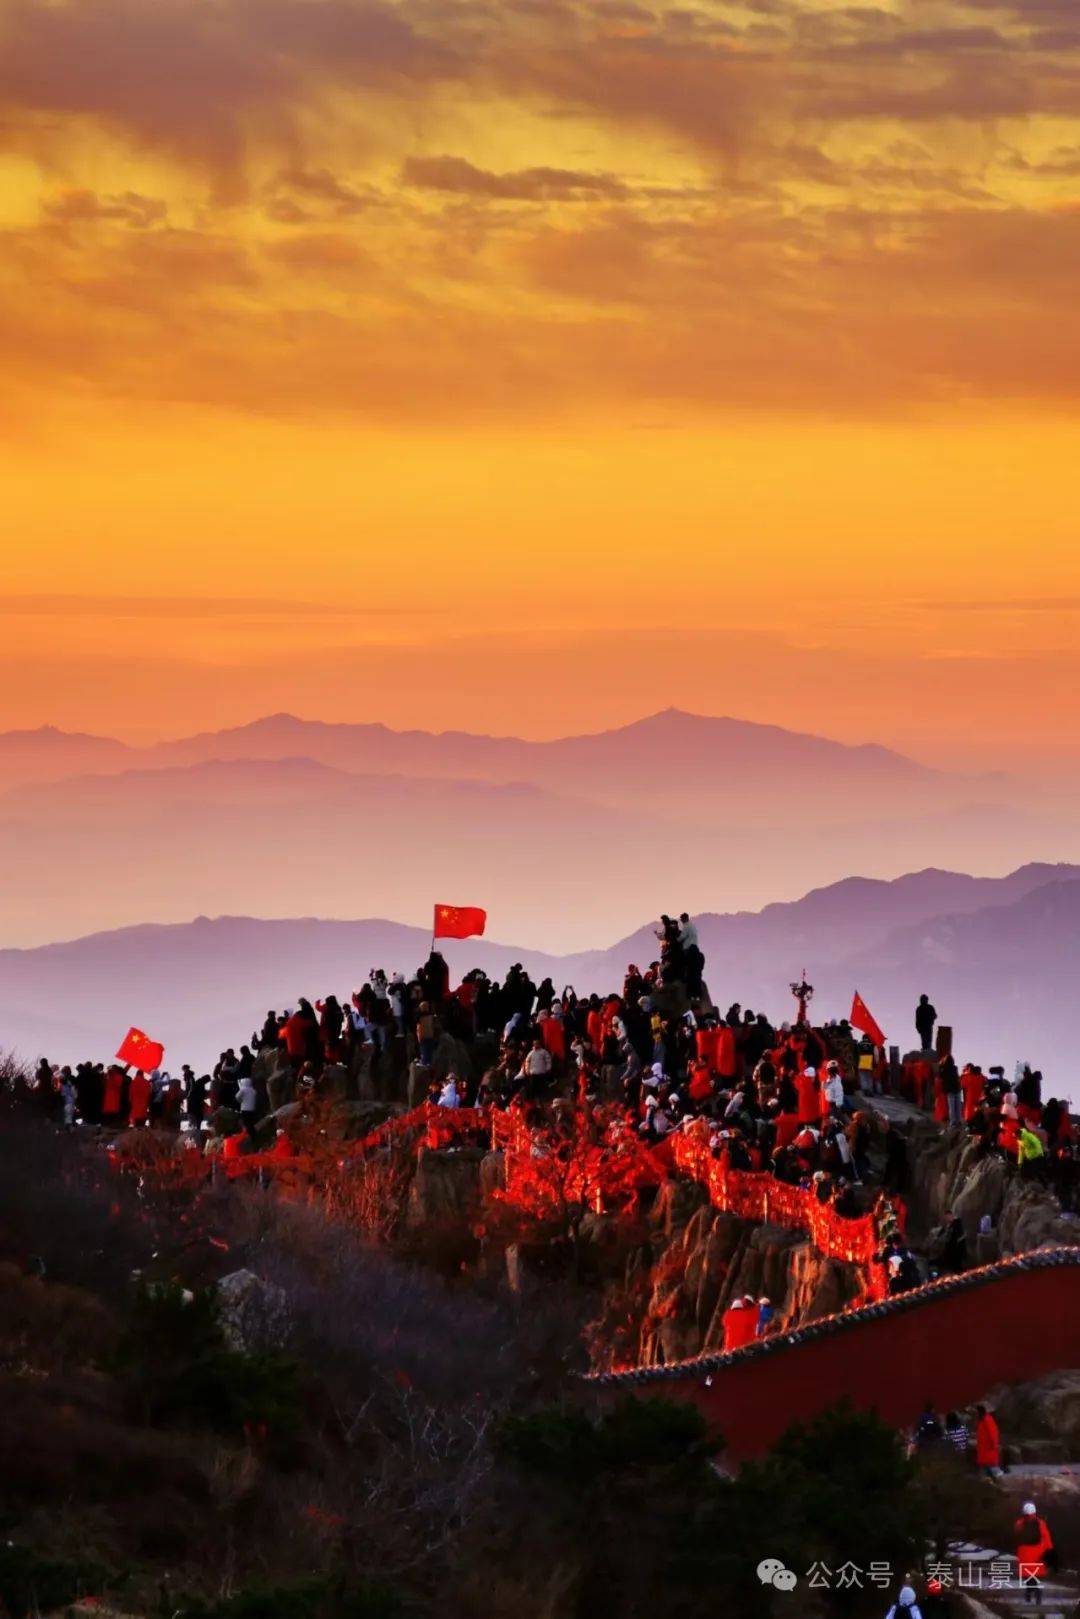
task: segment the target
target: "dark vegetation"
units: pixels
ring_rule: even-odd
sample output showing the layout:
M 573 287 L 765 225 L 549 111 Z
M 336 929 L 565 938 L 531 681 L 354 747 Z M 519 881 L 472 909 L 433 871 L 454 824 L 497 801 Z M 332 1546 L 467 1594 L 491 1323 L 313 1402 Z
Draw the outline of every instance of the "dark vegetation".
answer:
M 916 1565 L 929 1536 L 947 1521 L 970 1533 L 974 1514 L 996 1511 L 959 1469 L 914 1467 L 893 1434 L 872 1417 L 839 1408 L 789 1432 L 771 1456 L 728 1479 L 715 1466 L 723 1447 L 689 1407 L 657 1401 L 597 1404 L 574 1384 L 590 1302 L 565 1266 L 518 1299 L 478 1262 L 466 1272 L 447 1233 L 411 1234 L 409 1261 L 313 1205 L 291 1204 L 251 1186 L 169 1192 L 110 1171 L 100 1148 L 9 1105 L 0 1109 L 0 1609 L 15 1619 L 61 1610 L 83 1595 L 151 1619 L 386 1619 L 395 1614 L 550 1619 L 761 1616 L 793 1610 L 756 1580 L 756 1564 L 768 1555 L 803 1573 L 814 1563 L 889 1561 L 899 1572 Z M 227 1333 L 212 1287 L 219 1276 L 248 1267 L 287 1300 L 287 1327 L 275 1341 L 239 1346 Z M 799 1614 L 880 1612 L 880 1592 L 850 1591 L 817 1597 L 800 1589 Z

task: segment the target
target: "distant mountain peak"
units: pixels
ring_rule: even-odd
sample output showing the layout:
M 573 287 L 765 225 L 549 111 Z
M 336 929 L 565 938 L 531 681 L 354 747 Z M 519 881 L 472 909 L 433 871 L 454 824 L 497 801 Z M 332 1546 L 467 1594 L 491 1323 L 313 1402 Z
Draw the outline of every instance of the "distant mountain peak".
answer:
M 0 743 L 25 742 L 37 740 L 60 741 L 67 743 L 89 743 L 118 748 L 122 748 L 127 746 L 116 739 L 98 734 L 79 731 L 70 731 L 50 723 L 39 726 L 13 729 L 0 733 Z

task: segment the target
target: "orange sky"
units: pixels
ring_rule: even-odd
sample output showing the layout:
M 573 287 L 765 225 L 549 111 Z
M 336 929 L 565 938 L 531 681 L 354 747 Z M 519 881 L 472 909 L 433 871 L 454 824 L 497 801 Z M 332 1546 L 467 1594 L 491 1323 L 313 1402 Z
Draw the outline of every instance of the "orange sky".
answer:
M 4 570 L 0 726 L 59 724 L 140 738 L 238 722 L 269 710 L 547 735 L 624 720 L 670 703 L 895 744 L 929 758 L 1001 763 L 1075 753 L 1080 716 L 1076 394 L 1080 383 L 1080 44 L 1072 0 L 926 0 L 859 9 L 813 0 L 665 5 L 625 0 L 408 0 L 0 0 L 0 326 Z

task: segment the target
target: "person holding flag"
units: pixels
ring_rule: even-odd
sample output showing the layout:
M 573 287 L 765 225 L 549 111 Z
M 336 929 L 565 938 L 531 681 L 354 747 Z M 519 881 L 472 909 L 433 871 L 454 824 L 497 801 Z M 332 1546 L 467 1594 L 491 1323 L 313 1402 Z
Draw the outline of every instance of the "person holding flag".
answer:
M 877 1060 L 878 1050 L 884 1051 L 886 1037 L 857 990 L 854 995 L 852 1009 L 849 1021 L 852 1028 L 863 1034 L 864 1038 L 859 1047 L 858 1058 L 859 1088 L 869 1096 L 881 1090 L 883 1081 L 883 1071 L 879 1069 Z
M 886 1037 L 857 990 L 854 995 L 852 1010 L 849 1021 L 852 1026 L 868 1036 L 876 1047 L 884 1049 L 886 1045 Z

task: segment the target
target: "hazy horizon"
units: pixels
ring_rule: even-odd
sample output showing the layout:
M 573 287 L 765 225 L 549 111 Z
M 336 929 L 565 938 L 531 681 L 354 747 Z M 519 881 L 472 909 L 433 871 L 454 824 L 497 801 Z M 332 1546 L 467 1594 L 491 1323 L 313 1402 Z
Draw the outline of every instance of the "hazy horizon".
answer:
M 936 771 L 876 743 L 854 747 L 807 733 L 666 709 L 616 729 L 546 741 L 464 732 L 397 731 L 384 725 L 339 726 L 279 716 L 231 732 L 208 731 L 140 748 L 54 730 L 0 736 L 0 859 L 9 869 L 0 945 L 29 946 L 126 925 L 226 914 L 274 917 L 384 915 L 422 924 L 444 891 L 486 905 L 500 934 L 552 952 L 600 946 L 639 926 L 642 916 L 687 906 L 714 912 L 754 909 L 857 874 L 887 879 L 930 866 L 998 877 L 1027 862 L 1080 860 L 1080 791 L 1065 780 L 1033 801 L 1022 774 Z
M 1069 867 L 1027 867 L 1004 879 L 974 879 L 961 873 L 924 872 L 887 882 L 850 879 L 760 912 L 697 916 L 711 993 L 722 1010 L 734 999 L 780 1020 L 792 1014 L 788 985 L 806 970 L 817 989 L 812 1015 L 821 1022 L 848 1015 L 856 988 L 872 1007 L 891 1043 L 910 1048 L 914 1002 L 926 990 L 954 1032 L 959 1057 L 988 1065 L 1026 1060 L 1045 1069 L 1048 1094 L 1070 1094 L 1071 964 L 1080 934 L 1080 864 Z M 269 1007 L 334 993 L 347 998 L 375 965 L 411 974 L 428 953 L 430 922 L 414 927 L 390 920 L 199 918 L 191 923 L 145 925 L 28 951 L 0 950 L 0 1046 L 35 1060 L 45 1051 L 55 1060 L 76 1061 L 89 1054 L 109 1056 L 117 1033 L 133 1022 L 164 1041 L 170 1061 L 209 1065 L 223 1048 L 246 1040 Z M 453 980 L 476 965 L 501 978 L 512 961 L 522 960 L 537 980 L 548 975 L 585 993 L 618 990 L 628 961 L 649 962 L 656 949 L 651 918 L 640 918 L 635 934 L 577 954 L 539 952 L 521 940 L 505 945 L 491 928 L 485 938 L 443 943 Z

